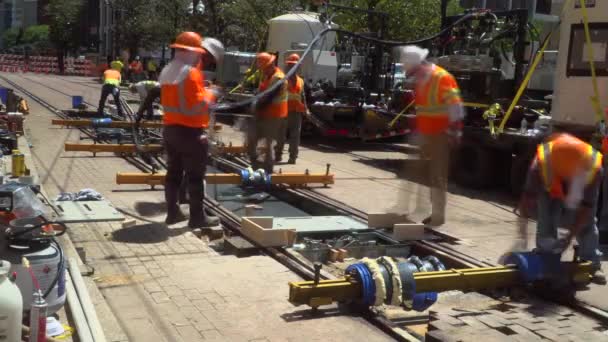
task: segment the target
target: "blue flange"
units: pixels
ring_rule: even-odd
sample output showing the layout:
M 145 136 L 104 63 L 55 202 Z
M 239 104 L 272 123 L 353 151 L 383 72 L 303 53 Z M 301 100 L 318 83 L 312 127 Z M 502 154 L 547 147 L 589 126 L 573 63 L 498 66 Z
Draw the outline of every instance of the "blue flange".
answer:
M 522 278 L 526 283 L 530 283 L 548 278 L 554 275 L 559 275 L 561 267 L 560 255 L 552 253 L 526 252 L 522 252 L 520 253 L 513 253 L 508 256 L 505 261 L 505 264 L 512 264 L 516 265 Z
M 375 284 L 372 275 L 370 271 L 365 264 L 361 263 L 351 264 L 344 272 L 354 274 L 362 286 L 362 296 L 361 301 L 363 305 L 370 306 L 374 305 L 375 301 L 375 291 L 376 293 Z
M 93 119 L 92 122 L 92 126 L 95 127 L 105 127 L 112 123 L 112 119 L 110 118 L 100 118 L 98 119 Z
M 242 169 L 241 172 L 242 184 L 247 185 L 249 181 L 249 173 L 248 169 Z
M 424 311 L 433 305 L 437 301 L 438 297 L 437 292 L 426 292 L 422 293 L 416 293 L 412 299 L 412 309 L 419 312 Z

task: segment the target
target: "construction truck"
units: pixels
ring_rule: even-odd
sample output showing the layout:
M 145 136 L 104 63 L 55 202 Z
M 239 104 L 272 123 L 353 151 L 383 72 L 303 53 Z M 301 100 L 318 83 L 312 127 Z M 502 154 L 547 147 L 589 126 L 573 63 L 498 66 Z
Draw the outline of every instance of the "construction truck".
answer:
M 500 184 L 505 185 L 515 193 L 519 193 L 524 183 L 527 170 L 540 142 L 553 132 L 560 131 L 569 132 L 597 145 L 600 124 L 603 119 L 601 105 L 608 105 L 607 79 L 608 3 L 585 0 L 584 12 L 580 0 L 546 2 L 525 1 L 461 1 L 461 5 L 477 6 L 485 2 L 485 11 L 458 25 L 450 26 L 466 14 L 451 16 L 442 15 L 443 27 L 448 30 L 441 38 L 427 44 L 434 61 L 455 75 L 460 86 L 467 109 L 462 147 L 453 162 L 453 173 L 457 180 L 469 186 L 484 187 Z M 594 81 L 601 91 L 596 105 L 590 99 L 594 94 Z M 585 24 L 590 28 L 590 46 L 586 43 Z M 595 63 L 596 75 L 592 77 L 590 55 Z
M 472 187 L 484 187 L 502 184 L 516 193 L 520 192 L 528 168 L 539 143 L 554 131 L 567 131 L 594 143 L 601 118 L 597 108 L 608 105 L 608 47 L 608 2 L 585 0 L 586 20 L 579 0 L 554 1 L 526 0 L 499 1 L 485 0 L 461 0 L 458 4 L 466 10 L 459 15 L 447 16 L 446 11 L 449 0 L 441 0 L 442 31 L 440 35 L 421 44 L 431 51 L 429 58 L 453 74 L 459 83 L 467 109 L 462 146 L 451 162 L 455 180 Z M 377 42 L 389 39 L 382 24 L 378 32 L 355 35 L 331 31 L 305 57 L 300 71 L 310 86 L 308 126 L 326 136 L 339 136 L 369 139 L 405 134 L 415 130 L 412 124 L 415 112 L 411 105 L 413 96 L 392 45 Z M 317 34 L 325 28 L 338 26 L 329 20 L 333 16 L 326 9 L 320 13 L 293 12 L 270 20 L 266 51 L 277 52 L 279 66 L 289 53 L 302 53 Z M 387 13 L 354 9 L 371 16 L 379 16 L 385 22 Z M 589 98 L 594 95 L 593 79 L 601 92 L 596 105 Z M 591 75 L 589 55 L 595 62 L 595 78 Z M 590 29 L 590 45 L 586 43 L 585 21 Z M 353 9 L 332 5 L 337 12 Z M 239 68 L 243 73 L 248 68 L 242 64 Z M 237 96 L 252 96 L 244 91 Z M 248 54 L 251 61 L 255 54 Z
M 303 133 L 313 133 L 331 137 L 345 137 L 369 140 L 385 137 L 408 134 L 409 128 L 406 115 L 396 118 L 397 114 L 405 109 L 404 103 L 410 102 L 413 97 L 411 91 L 395 89 L 394 85 L 403 80 L 404 75 L 397 64 L 392 61 L 390 48 L 361 39 L 341 35 L 335 32 L 330 32 L 324 35 L 319 43 L 314 46 L 309 54 L 303 53 L 317 34 L 328 27 L 335 28 L 340 27 L 335 23 L 331 22 L 332 12 L 324 11 L 322 13 L 304 12 L 293 12 L 268 20 L 268 38 L 264 50 L 276 54 L 278 66 L 283 66 L 284 60 L 288 55 L 296 53 L 304 57 L 299 73 L 306 81 L 308 107 L 311 112 L 306 115 L 303 127 Z M 253 85 L 242 81 L 247 79 L 253 69 L 254 54 L 241 52 L 228 52 L 223 64 L 219 71 L 219 82 L 228 87 L 235 87 L 239 90 L 230 92 L 227 100 L 239 100 L 253 95 L 254 89 Z M 331 4 L 330 8 L 335 11 L 354 11 L 373 16 L 386 17 L 387 13 L 371 11 Z M 379 32 L 365 34 L 370 37 L 385 38 L 386 27 L 381 27 Z M 408 108 L 413 115 L 412 108 Z

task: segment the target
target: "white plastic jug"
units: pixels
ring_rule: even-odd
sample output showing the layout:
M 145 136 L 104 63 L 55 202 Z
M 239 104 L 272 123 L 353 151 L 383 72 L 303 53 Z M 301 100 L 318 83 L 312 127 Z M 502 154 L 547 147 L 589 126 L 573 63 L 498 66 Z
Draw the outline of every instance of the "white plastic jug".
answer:
M 9 279 L 10 275 L 10 263 L 0 259 L 0 342 L 8 342 L 21 341 L 21 332 L 23 308 L 22 296 L 20 290 L 12 279 Z

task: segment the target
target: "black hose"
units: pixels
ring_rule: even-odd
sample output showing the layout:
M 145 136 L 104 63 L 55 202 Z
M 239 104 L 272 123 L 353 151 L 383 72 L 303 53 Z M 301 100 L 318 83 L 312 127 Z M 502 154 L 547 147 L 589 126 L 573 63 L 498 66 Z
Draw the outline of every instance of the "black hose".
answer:
M 57 248 L 59 256 L 59 262 L 57 267 L 57 271 L 55 277 L 43 295 L 44 298 L 46 299 L 57 284 L 61 275 L 61 272 L 64 272 L 65 260 L 62 248 L 61 247 L 57 241 L 54 238 L 50 241 L 55 244 L 56 249 Z
M 314 47 L 320 40 L 324 36 L 330 32 L 335 32 L 384 45 L 392 47 L 407 45 L 416 45 L 438 38 L 451 30 L 452 28 L 469 19 L 476 16 L 478 12 L 467 14 L 435 34 L 428 37 L 417 40 L 405 42 L 378 39 L 342 29 L 332 28 L 327 28 L 319 32 L 313 39 L 302 54 L 300 59 L 296 65 L 287 73 L 283 79 L 275 83 L 270 87 L 264 91 L 248 99 L 233 103 L 225 103 L 212 105 L 210 110 L 217 112 L 224 112 L 234 111 L 240 108 L 251 106 L 263 97 L 268 95 L 274 92 L 286 82 L 291 77 L 296 74 L 297 70 L 304 61 L 306 56 L 311 52 Z

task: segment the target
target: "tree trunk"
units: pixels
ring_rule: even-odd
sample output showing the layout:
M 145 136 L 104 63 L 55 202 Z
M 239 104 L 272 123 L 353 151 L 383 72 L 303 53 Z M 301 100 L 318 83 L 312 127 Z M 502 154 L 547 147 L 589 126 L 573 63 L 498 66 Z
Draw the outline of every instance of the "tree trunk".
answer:
M 65 71 L 64 62 L 64 58 L 66 51 L 64 47 L 63 47 L 58 50 L 58 56 L 57 54 L 58 59 L 58 63 L 59 73 L 62 75 L 64 75 Z

